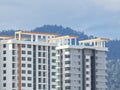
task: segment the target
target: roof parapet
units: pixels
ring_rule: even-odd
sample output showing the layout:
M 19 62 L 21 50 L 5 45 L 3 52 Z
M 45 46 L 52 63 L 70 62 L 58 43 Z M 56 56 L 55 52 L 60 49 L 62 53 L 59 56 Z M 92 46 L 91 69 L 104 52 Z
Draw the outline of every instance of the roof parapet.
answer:
M 79 45 L 82 46 L 87 46 L 100 47 L 105 47 L 105 42 L 111 39 L 105 38 L 94 38 L 96 39 L 92 39 L 79 41 Z
M 79 37 L 75 36 L 59 36 L 61 37 L 57 37 L 48 39 L 49 44 L 50 43 L 55 43 L 59 45 L 57 46 L 68 45 L 76 45 L 77 44 L 77 40 L 75 40 Z M 74 39 L 74 43 L 73 41 Z

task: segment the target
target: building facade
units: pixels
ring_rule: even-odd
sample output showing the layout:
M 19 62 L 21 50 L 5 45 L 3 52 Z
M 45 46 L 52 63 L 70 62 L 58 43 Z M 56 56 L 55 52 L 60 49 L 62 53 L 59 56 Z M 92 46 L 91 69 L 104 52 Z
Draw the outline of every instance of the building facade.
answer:
M 56 34 L 43 33 L 31 32 L 19 31 L 15 33 L 15 37 L 1 36 L 0 39 L 0 71 L 0 90 L 105 90 L 107 89 L 106 82 L 106 55 L 107 49 L 105 46 L 105 41 L 109 40 L 108 39 L 102 38 L 87 40 L 79 41 L 79 44 L 77 41 L 77 37 L 75 36 L 60 36 Z

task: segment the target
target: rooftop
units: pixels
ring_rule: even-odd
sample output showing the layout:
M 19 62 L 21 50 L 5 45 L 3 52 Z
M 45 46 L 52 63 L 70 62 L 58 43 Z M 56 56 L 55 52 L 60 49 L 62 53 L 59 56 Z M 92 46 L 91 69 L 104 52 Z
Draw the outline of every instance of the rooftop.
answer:
M 92 39 L 84 40 L 79 41 L 77 40 L 78 36 L 68 36 L 70 35 L 65 36 L 61 36 L 58 34 L 47 33 L 41 32 L 36 32 L 22 31 L 18 31 L 16 32 L 15 33 L 15 37 L 13 36 L 0 36 L 0 38 L 1 40 L 12 39 L 24 41 L 39 42 L 54 43 L 58 45 L 58 46 L 69 45 L 85 46 L 94 47 L 105 47 L 105 42 L 109 40 L 108 38 L 96 38 Z

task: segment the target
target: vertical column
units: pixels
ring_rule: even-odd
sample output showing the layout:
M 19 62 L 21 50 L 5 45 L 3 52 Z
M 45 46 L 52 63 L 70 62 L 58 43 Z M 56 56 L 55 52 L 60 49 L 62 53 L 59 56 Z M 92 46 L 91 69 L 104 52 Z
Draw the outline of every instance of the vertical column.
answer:
M 33 35 L 31 35 L 31 41 L 33 41 Z
M 19 36 L 18 37 L 20 41 L 22 39 L 21 32 L 19 32 Z
M 75 37 L 75 45 L 77 45 L 77 41 Z
M 50 61 L 51 57 L 50 52 L 51 54 L 50 46 L 48 46 L 48 90 L 51 90 L 51 71 L 50 67 L 51 69 L 51 65 Z
M 68 39 L 70 40 L 70 45 L 72 45 L 72 39 Z
M 22 54 L 21 56 L 22 49 L 22 45 L 20 43 L 18 46 L 18 52 L 19 50 L 18 56 L 19 62 L 18 60 L 19 66 L 19 81 L 18 79 L 19 83 L 19 90 L 22 90 Z
M 33 90 L 36 90 L 36 45 L 33 45 Z

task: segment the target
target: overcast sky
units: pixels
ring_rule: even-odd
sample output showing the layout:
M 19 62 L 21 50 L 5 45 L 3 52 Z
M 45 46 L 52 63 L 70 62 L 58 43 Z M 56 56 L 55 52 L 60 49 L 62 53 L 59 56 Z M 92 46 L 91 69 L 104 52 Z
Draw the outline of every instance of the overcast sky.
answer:
M 70 27 L 78 31 L 83 31 L 88 34 L 94 35 L 100 37 L 119 38 L 120 40 L 120 0 L 0 0 L 0 30 L 16 29 L 29 29 L 27 30 L 33 29 L 37 27 L 39 27 L 45 24 L 54 25 L 54 24 L 61 25 L 65 27 Z

